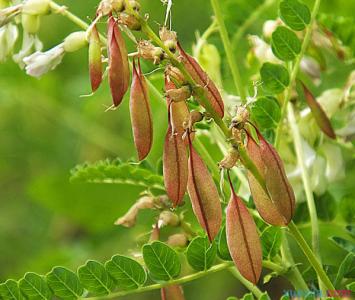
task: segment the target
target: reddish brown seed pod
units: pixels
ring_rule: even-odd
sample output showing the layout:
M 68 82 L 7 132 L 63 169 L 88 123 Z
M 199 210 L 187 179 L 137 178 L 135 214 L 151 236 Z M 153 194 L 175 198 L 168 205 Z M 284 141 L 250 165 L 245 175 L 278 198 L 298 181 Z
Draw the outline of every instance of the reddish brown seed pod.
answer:
M 140 64 L 138 60 L 138 69 L 136 65 L 135 60 L 133 60 L 133 74 L 130 97 L 130 111 L 132 126 L 133 131 L 134 141 L 138 154 L 139 160 L 143 160 L 147 156 L 150 151 L 152 145 L 153 135 L 153 131 L 151 111 L 149 100 L 148 89 L 146 81 L 141 71 Z
M 93 26 L 89 36 L 89 69 L 92 92 L 96 91 L 100 85 L 102 81 L 102 69 L 101 48 L 101 44 L 99 35 L 96 26 Z
M 262 268 L 262 252 L 260 240 L 255 223 L 247 208 L 241 199 L 235 194 L 230 177 L 229 172 L 228 174 L 231 190 L 231 198 L 226 211 L 226 234 L 228 247 L 232 258 L 237 268 L 243 277 L 256 284 L 259 280 Z
M 161 300 L 185 300 L 185 299 L 182 287 L 179 285 L 169 285 L 171 286 L 167 286 L 161 289 Z
M 124 96 L 127 91 L 130 77 L 128 61 L 128 55 L 125 43 L 121 33 L 116 22 L 111 15 L 108 22 L 108 32 L 107 36 L 108 44 L 109 68 L 108 74 L 109 82 L 111 93 L 113 100 L 114 106 L 117 106 L 121 103 Z
M 336 139 L 336 135 L 330 121 L 328 117 L 309 89 L 302 83 L 302 85 L 305 96 L 308 106 L 309 106 L 318 126 L 328 137 L 332 139 Z
M 186 191 L 187 186 L 188 174 L 188 157 L 187 148 L 185 143 L 182 138 L 182 135 L 178 133 L 173 134 L 170 126 L 166 135 L 165 140 L 163 155 L 163 169 L 164 181 L 167 194 L 173 203 L 174 207 L 178 206 L 182 201 Z
M 189 150 L 190 150 L 189 164 L 188 191 L 192 204 L 193 211 L 199 222 L 206 232 L 210 241 L 213 241 L 221 226 L 222 218 L 222 211 L 218 193 L 216 186 L 205 164 L 193 147 L 191 140 L 190 133 L 188 133 Z
M 196 60 L 185 52 L 178 42 L 178 48 L 183 62 L 185 67 L 191 76 L 197 84 L 204 88 L 206 92 L 206 96 L 210 103 L 212 107 L 219 116 L 222 117 L 224 116 L 224 104 L 220 93 L 218 89 L 214 83 L 207 74 L 201 67 Z
M 269 224 L 277 226 L 286 226 L 291 220 L 293 216 L 295 208 L 295 196 L 292 188 L 287 178 L 282 161 L 275 149 L 263 137 L 258 131 L 257 133 L 259 144 L 248 134 L 247 146 L 248 154 L 253 161 L 259 172 L 264 179 L 267 191 L 267 193 L 263 187 L 262 188 L 251 172 L 248 172 L 248 179 L 252 196 L 257 209 L 263 219 Z

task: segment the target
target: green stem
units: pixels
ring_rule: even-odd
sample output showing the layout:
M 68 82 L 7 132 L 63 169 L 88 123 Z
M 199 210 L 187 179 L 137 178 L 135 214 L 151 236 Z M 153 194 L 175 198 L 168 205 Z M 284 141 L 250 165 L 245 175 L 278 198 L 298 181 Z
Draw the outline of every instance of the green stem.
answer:
M 250 14 L 248 18 L 238 29 L 234 35 L 232 39 L 232 49 L 235 49 L 238 44 L 240 40 L 243 36 L 248 28 L 253 25 L 256 21 L 258 21 L 263 13 L 273 4 L 278 0 L 266 0 L 264 3 L 259 6 Z
M 198 57 L 201 51 L 202 46 L 206 43 L 207 39 L 215 32 L 218 30 L 216 29 L 218 29 L 216 20 L 213 20 L 213 21 L 211 24 L 202 35 L 198 38 L 197 43 L 193 50 L 194 57 Z
M 259 299 L 263 294 L 263 293 L 257 286 L 245 279 L 235 267 L 233 267 L 229 268 L 229 270 L 232 275 L 237 278 L 238 281 L 242 283 L 245 287 L 255 295 L 255 297 Z
M 290 82 L 289 86 L 286 91 L 286 95 L 282 107 L 281 118 L 276 131 L 275 143 L 275 147 L 278 148 L 280 142 L 281 136 L 282 131 L 283 121 L 286 115 L 288 103 L 290 100 L 292 91 L 297 75 L 299 71 L 301 61 L 308 47 L 311 38 L 314 22 L 315 24 L 316 17 L 318 13 L 321 0 L 315 0 L 312 12 L 309 26 L 307 26 L 305 36 L 304 36 L 301 50 L 300 54 L 296 58 L 290 78 Z
M 108 295 L 87 298 L 85 299 L 94 300 L 112 299 L 132 294 L 136 294 L 160 289 L 167 286 L 187 283 L 205 276 L 211 274 L 230 268 L 234 264 L 231 262 L 226 262 L 219 264 L 212 267 L 209 270 L 195 273 L 176 279 L 167 282 L 156 284 L 154 284 L 142 287 L 135 290 L 121 291 L 112 293 Z
M 211 2 L 214 12 L 219 28 L 220 33 L 226 54 L 229 66 L 233 77 L 234 83 L 239 93 L 242 103 L 246 104 L 247 101 L 244 86 L 242 82 L 239 69 L 237 63 L 237 61 L 234 55 L 232 45 L 228 35 L 220 5 L 220 0 L 211 0 Z
M 335 290 L 335 289 L 332 283 L 329 279 L 322 267 L 317 258 L 314 254 L 295 224 L 291 221 L 288 226 L 289 230 L 307 258 L 310 263 L 316 272 L 320 279 L 328 290 Z
M 304 154 L 301 135 L 298 127 L 296 121 L 292 104 L 288 103 L 288 120 L 290 125 L 294 143 L 298 164 L 301 169 L 302 180 L 305 191 L 308 208 L 310 219 L 312 226 L 312 247 L 315 254 L 318 260 L 321 265 L 321 259 L 319 245 L 319 227 L 317 213 L 314 199 L 311 185 L 311 181 L 308 173 L 306 163 L 305 164 L 306 159 Z M 319 279 L 320 287 L 323 290 L 321 286 L 321 282 Z

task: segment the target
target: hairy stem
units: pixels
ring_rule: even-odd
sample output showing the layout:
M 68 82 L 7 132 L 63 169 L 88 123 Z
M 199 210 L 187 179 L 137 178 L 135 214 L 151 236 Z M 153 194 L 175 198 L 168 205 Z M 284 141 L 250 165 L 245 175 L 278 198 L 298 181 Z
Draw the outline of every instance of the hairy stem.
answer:
M 288 120 L 291 128 L 291 132 L 293 137 L 295 150 L 299 167 L 301 168 L 301 172 L 303 184 L 305 191 L 308 208 L 311 223 L 312 227 L 312 247 L 315 254 L 318 260 L 321 265 L 321 259 L 319 245 L 319 229 L 317 213 L 314 199 L 310 180 L 305 161 L 306 161 L 303 149 L 302 143 L 302 139 L 296 121 L 292 104 L 288 103 Z M 319 276 L 318 277 L 319 283 L 321 288 L 321 282 Z
M 239 68 L 237 64 L 237 61 L 233 53 L 232 45 L 228 35 L 220 5 L 220 0 L 211 0 L 211 2 L 214 12 L 219 28 L 219 30 L 224 47 L 226 54 L 229 66 L 233 77 L 234 83 L 239 93 L 242 103 L 245 104 L 247 100 L 245 91 L 244 86 L 241 79 Z
M 288 103 L 291 97 L 291 93 L 299 70 L 301 61 L 308 47 L 311 38 L 314 22 L 315 24 L 316 17 L 318 13 L 321 0 L 315 0 L 311 16 L 310 24 L 307 26 L 300 53 L 297 57 L 293 66 L 290 78 L 290 82 L 289 86 L 286 91 L 286 95 L 282 107 L 281 114 L 281 118 L 276 131 L 275 144 L 276 149 L 279 145 L 283 126 L 283 121 L 286 115 Z

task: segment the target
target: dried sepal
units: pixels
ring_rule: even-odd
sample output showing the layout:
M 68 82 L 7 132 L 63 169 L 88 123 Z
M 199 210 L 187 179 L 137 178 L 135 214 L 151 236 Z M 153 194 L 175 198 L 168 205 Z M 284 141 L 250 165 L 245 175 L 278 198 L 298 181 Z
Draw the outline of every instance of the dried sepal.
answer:
M 111 15 L 108 22 L 108 32 L 107 37 L 108 43 L 109 65 L 108 78 L 109 76 L 109 83 L 114 105 L 117 106 L 121 103 L 124 96 L 127 91 L 130 77 L 128 59 L 128 55 L 125 43 L 121 33 L 118 27 L 117 23 Z
M 177 48 L 177 33 L 168 29 L 166 29 L 168 28 L 164 26 L 160 28 L 159 34 L 160 38 L 166 47 L 173 53 L 175 53 Z
M 93 26 L 92 29 L 89 34 L 89 66 L 90 78 L 92 90 L 94 92 L 97 90 L 100 85 L 102 81 L 103 70 L 101 55 L 102 57 L 101 48 L 101 44 L 99 34 L 97 29 L 96 26 Z
M 133 60 L 133 74 L 130 97 L 130 113 L 132 125 L 135 146 L 137 150 L 139 160 L 143 160 L 147 156 L 150 151 L 152 145 L 153 135 L 153 129 L 151 111 L 147 84 L 143 74 L 142 74 L 139 61 L 138 62 L 138 68 L 136 65 L 135 60 Z
M 260 240 L 255 223 L 247 208 L 243 202 L 235 193 L 228 173 L 229 180 L 231 188 L 231 198 L 226 211 L 226 231 L 228 248 L 232 258 L 237 268 L 243 277 L 256 284 L 259 280 L 262 268 L 262 252 Z
M 291 220 L 293 216 L 295 208 L 295 196 L 292 188 L 287 178 L 282 161 L 275 149 L 263 137 L 258 131 L 257 133 L 259 144 L 248 134 L 247 145 L 248 154 L 253 161 L 259 172 L 265 181 L 267 191 L 261 186 L 250 171 L 248 171 L 248 180 L 255 205 L 262 218 L 268 223 L 277 226 L 286 226 Z
M 119 25 L 120 24 L 127 26 L 130 30 L 139 31 L 141 30 L 141 24 L 138 19 L 134 16 L 130 14 L 125 13 L 121 13 L 118 18 Z
M 207 74 L 201 67 L 196 60 L 185 52 L 178 42 L 178 47 L 181 57 L 182 62 L 189 73 L 196 83 L 202 87 L 205 90 L 207 99 L 209 100 L 210 104 L 214 110 L 220 117 L 224 117 L 224 104 L 220 93 L 218 89 L 214 83 Z
M 142 40 L 138 42 L 137 48 L 139 57 L 144 58 L 142 59 L 153 61 L 154 64 L 160 64 L 161 61 L 165 58 L 165 54 L 163 50 L 159 47 L 154 46 L 150 41 Z
M 186 191 L 187 186 L 188 174 L 188 155 L 186 146 L 181 134 L 177 133 L 173 133 L 170 126 L 166 135 L 165 140 L 163 155 L 163 169 L 164 181 L 167 194 L 172 201 L 174 206 L 178 206 L 182 201 Z
M 205 164 L 193 147 L 191 140 L 190 133 L 188 133 L 190 155 L 189 160 L 189 165 L 188 192 L 191 200 L 194 213 L 200 224 L 206 232 L 210 241 L 212 241 L 217 235 L 221 225 L 222 219 L 222 211 L 218 191 L 210 173 Z
M 170 89 L 166 91 L 167 97 L 169 97 L 171 101 L 176 102 L 178 102 L 185 101 L 191 97 L 192 93 L 190 87 L 186 85 L 184 85 L 183 87 Z
M 171 286 L 167 286 L 161 289 L 161 300 L 185 300 L 185 299 L 182 287 L 179 285 L 169 285 Z
M 302 85 L 306 101 L 311 110 L 312 114 L 314 117 L 318 126 L 329 138 L 336 139 L 336 135 L 330 121 L 328 117 L 321 106 L 317 101 L 314 96 L 308 88 L 302 83 Z
M 231 148 L 225 156 L 222 161 L 218 162 L 220 163 L 218 164 L 221 169 L 230 169 L 234 167 L 240 158 L 237 149 L 233 148 Z
M 173 82 L 176 86 L 180 86 L 185 85 L 187 84 L 186 80 L 184 76 L 179 69 L 171 65 L 167 65 L 165 69 L 165 75 L 167 79 L 169 82 Z

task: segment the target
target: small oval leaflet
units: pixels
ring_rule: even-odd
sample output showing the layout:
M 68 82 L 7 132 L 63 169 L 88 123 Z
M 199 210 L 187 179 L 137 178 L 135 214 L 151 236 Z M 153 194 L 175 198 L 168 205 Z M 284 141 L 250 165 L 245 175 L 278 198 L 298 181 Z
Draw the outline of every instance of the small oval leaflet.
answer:
M 25 274 L 25 275 L 19 282 L 19 286 L 21 291 L 27 298 L 28 299 L 38 300 L 39 299 L 48 300 L 52 299 L 52 293 L 43 277 L 35 273 L 29 272 Z
M 131 258 L 119 255 L 114 255 L 110 261 L 106 262 L 105 267 L 108 272 L 115 280 L 119 289 L 124 290 L 128 290 L 135 289 L 143 285 L 146 281 L 147 277 L 146 273 L 144 269 L 138 262 Z
M 54 267 L 51 272 L 46 275 L 46 279 L 49 286 L 56 296 L 60 297 L 60 299 L 76 299 L 83 295 L 84 291 L 76 274 L 73 272 L 63 267 Z
M 94 293 L 96 295 L 104 295 L 109 294 L 112 290 L 113 286 L 113 282 L 106 270 L 102 264 L 94 260 L 90 260 L 84 265 L 78 268 L 78 274 L 80 281 L 85 288 L 90 292 Z
M 298 38 L 296 34 L 292 31 L 284 26 L 280 26 L 272 33 L 272 40 L 271 44 L 274 55 L 278 58 L 283 61 L 290 61 L 294 60 L 301 50 L 301 43 Z
M 278 254 L 280 249 L 282 236 L 281 235 L 281 230 L 279 227 L 269 226 L 265 228 L 260 237 L 261 241 L 263 256 L 266 259 L 270 259 L 277 255 Z
M 286 87 L 288 87 L 290 79 L 289 74 L 287 70 L 283 65 L 270 63 L 266 62 L 268 63 L 264 63 L 260 70 L 260 74 L 262 82 L 262 86 L 265 91 L 272 94 L 278 94 L 284 91 Z
M 18 284 L 15 280 L 11 279 L 10 279 L 5 282 L 1 284 L 0 285 L 0 299 L 5 300 L 20 300 L 24 299 L 24 298 L 21 293 Z
M 293 30 L 300 31 L 304 29 L 310 22 L 311 17 L 311 13 L 308 7 L 304 4 L 297 0 L 285 0 L 280 3 L 279 10 L 280 8 L 280 16 L 283 22 L 287 25 Z
M 253 120 L 257 123 L 258 127 L 265 129 L 270 129 L 275 128 L 278 124 L 280 120 L 281 116 L 281 111 L 280 106 L 276 98 L 272 97 L 259 97 L 250 107 L 251 116 Z
M 171 248 L 165 244 L 158 241 L 154 241 L 153 243 L 144 245 L 142 250 L 143 254 L 143 258 L 153 280 L 158 281 L 167 281 L 171 280 L 179 275 L 181 270 L 181 264 L 178 257 L 177 253 Z
M 217 253 L 220 258 L 224 260 L 230 261 L 232 260 L 228 247 L 227 242 L 226 231 L 226 227 L 224 224 L 217 237 Z
M 216 256 L 217 252 L 217 247 L 214 242 L 210 243 L 208 237 L 202 237 L 198 236 L 191 241 L 186 251 L 187 260 L 191 267 L 198 271 L 202 271 L 207 270 L 212 266 Z

